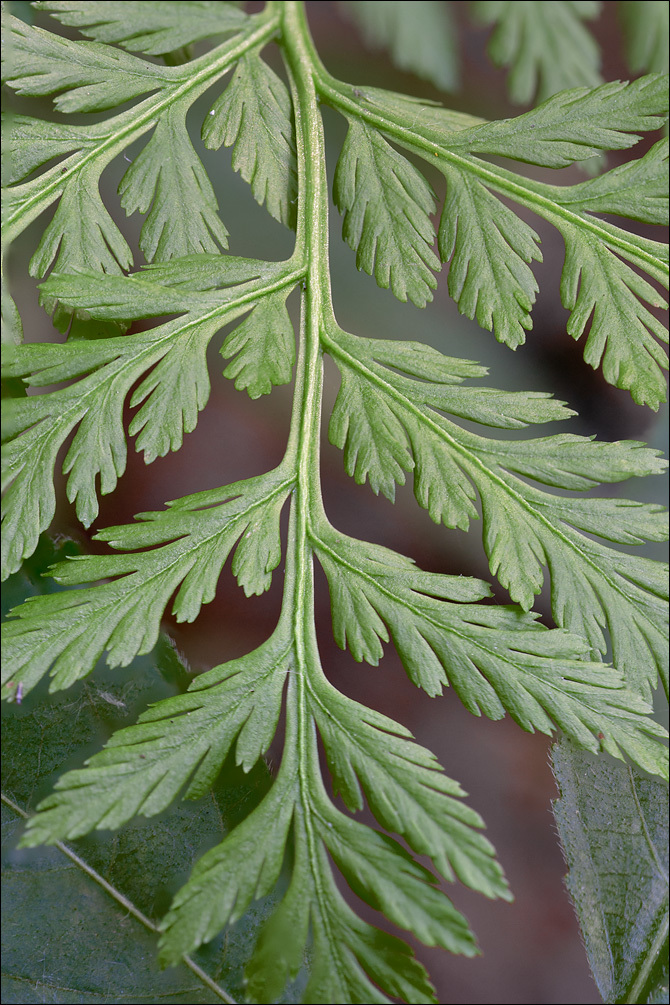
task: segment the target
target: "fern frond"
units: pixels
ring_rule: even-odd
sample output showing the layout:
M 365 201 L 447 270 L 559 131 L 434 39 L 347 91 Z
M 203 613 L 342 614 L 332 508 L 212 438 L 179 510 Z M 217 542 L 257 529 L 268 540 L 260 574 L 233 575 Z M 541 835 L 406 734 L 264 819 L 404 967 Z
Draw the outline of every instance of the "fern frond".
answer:
M 661 508 L 620 500 L 566 498 L 551 494 L 518 478 L 517 474 L 560 489 L 585 489 L 599 483 L 662 472 L 665 465 L 656 452 L 634 442 L 604 443 L 568 434 L 513 442 L 496 440 L 466 431 L 440 413 L 447 412 L 491 425 L 512 427 L 562 418 L 567 412 L 561 404 L 539 394 L 533 397 L 457 386 L 469 372 L 461 365 L 450 370 L 450 361 L 412 343 L 391 343 L 352 336 L 339 329 L 324 337 L 324 345 L 339 367 L 343 380 L 330 421 L 330 442 L 343 449 L 347 473 L 393 499 L 395 483 L 404 484 L 406 472 L 413 472 L 415 497 L 436 522 L 465 529 L 479 516 L 474 503 L 478 492 L 482 507 L 484 545 L 492 571 L 526 611 L 543 585 L 545 567 L 551 573 L 552 609 L 557 624 L 588 640 L 593 649 L 606 652 L 605 626 L 611 634 L 615 661 L 633 687 L 648 699 L 660 673 L 667 682 L 667 662 L 664 653 L 666 588 L 664 565 L 615 552 L 580 532 L 625 544 L 665 540 L 668 522 Z
M 95 557 L 84 557 L 56 566 L 52 573 L 61 584 L 94 582 L 102 578 L 117 577 L 101 586 L 35 598 L 33 603 L 18 609 L 19 619 L 7 625 L 5 674 L 22 682 L 27 694 L 53 665 L 53 690 L 63 688 L 89 673 L 105 649 L 110 665 L 127 665 L 137 653 L 149 653 L 157 641 L 161 616 L 176 589 L 173 612 L 179 621 L 194 621 L 202 604 L 212 601 L 221 569 L 238 540 L 234 561 L 236 574 L 247 595 L 264 592 L 270 585 L 271 572 L 280 562 L 279 519 L 282 506 L 291 486 L 291 478 L 278 469 L 272 474 L 176 501 L 168 512 L 144 514 L 143 522 L 127 527 L 110 528 L 97 535 L 116 549 L 149 548 L 153 550 L 107 557 L 102 563 Z
M 208 400 L 210 385 L 206 361 L 207 345 L 224 324 L 254 309 L 242 328 L 228 336 L 223 352 L 237 357 L 225 371 L 254 396 L 289 378 L 295 351 L 290 322 L 282 304 L 298 274 L 289 264 L 258 269 L 256 262 L 235 259 L 229 272 L 219 263 L 217 281 L 231 281 L 234 276 L 254 278 L 212 294 L 211 290 L 182 292 L 150 281 L 158 270 L 135 277 L 112 277 L 101 296 L 100 277 L 89 273 L 66 278 L 54 274 L 42 291 L 77 311 L 91 312 L 108 321 L 190 310 L 189 315 L 148 331 L 120 338 L 7 348 L 4 361 L 6 376 L 21 376 L 34 387 L 79 377 L 66 388 L 7 402 L 3 419 L 3 485 L 9 487 L 3 501 L 3 524 L 6 528 L 3 568 L 12 573 L 35 548 L 38 534 L 52 522 L 55 502 L 53 475 L 57 452 L 73 429 L 77 429 L 62 468 L 68 477 L 68 498 L 76 502 L 78 518 L 88 527 L 98 514 L 96 479 L 100 476 L 100 494 L 110 493 L 125 470 L 127 453 L 123 417 L 123 402 L 138 379 L 143 378 L 130 397 L 131 406 L 141 405 L 128 430 L 148 463 L 181 446 L 184 433 L 191 432 Z M 248 340 L 260 331 L 272 340 L 269 351 L 260 355 Z M 258 298 L 266 294 L 270 300 L 258 313 Z M 197 264 L 207 272 L 207 262 Z
M 168 70 L 96 42 L 75 42 L 27 24 L 7 14 L 3 19 L 5 57 L 3 61 L 2 77 L 18 94 L 31 96 L 55 94 L 54 107 L 63 113 L 103 111 L 164 86 L 171 76 Z
M 381 135 L 355 120 L 349 120 L 349 130 L 338 161 L 334 182 L 334 200 L 343 217 L 343 237 L 356 252 L 357 267 L 374 276 L 379 286 L 392 289 L 395 296 L 403 302 L 408 299 L 420 307 L 430 300 L 437 283 L 432 273 L 439 270 L 440 264 L 432 248 L 434 237 L 430 216 L 435 210 L 434 196 L 423 176 L 391 147 Z
M 233 147 L 233 166 L 251 186 L 254 197 L 260 204 L 265 203 L 272 216 L 291 227 L 295 226 L 297 191 L 295 148 L 290 97 L 285 85 L 269 66 L 256 54 L 249 54 L 239 61 L 231 82 L 203 122 L 202 137 L 208 149 L 217 150 L 222 144 Z
M 662 0 L 645 0 L 637 6 L 629 0 L 621 0 L 617 5 L 617 13 L 622 26 L 628 65 L 633 73 L 656 72 L 668 72 L 669 10 Z
M 274 470 L 182 498 L 94 536 L 109 551 L 60 562 L 49 571 L 62 589 L 32 598 L 11 612 L 3 634 L 3 696 L 18 703 L 48 677 L 53 692 L 87 676 L 103 655 L 114 668 L 153 648 L 165 612 L 190 622 L 214 596 L 226 563 L 248 597 L 281 580 L 282 606 L 275 630 L 261 646 L 202 675 L 184 693 L 153 705 L 79 769 L 64 774 L 29 824 L 24 846 L 70 839 L 161 812 L 174 800 L 202 796 L 229 757 L 250 772 L 284 730 L 279 770 L 261 802 L 200 860 L 163 921 L 162 959 L 170 964 L 244 916 L 254 902 L 272 893 L 277 907 L 265 922 L 245 975 L 249 1001 L 276 1001 L 310 958 L 304 1002 L 437 1001 L 426 973 L 406 943 L 364 921 L 337 888 L 339 873 L 357 898 L 423 942 L 471 957 L 477 950 L 474 934 L 438 883 L 457 880 L 488 897 L 511 898 L 500 865 L 461 789 L 403 726 L 341 694 L 326 677 L 315 638 L 314 558 L 329 581 L 334 639 L 357 660 L 376 665 L 392 642 L 411 681 L 434 696 L 450 685 L 469 711 L 546 733 L 560 729 L 584 750 L 605 750 L 666 778 L 667 761 L 649 701 L 666 653 L 663 565 L 609 546 L 661 541 L 667 531 L 659 506 L 577 494 L 606 483 L 663 471 L 657 452 L 632 441 L 606 443 L 569 433 L 502 440 L 469 424 L 513 430 L 575 414 L 549 395 L 467 385 L 486 369 L 414 342 L 357 337 L 338 326 L 330 298 L 328 185 L 320 101 L 346 117 L 348 129 L 334 173 L 334 199 L 358 265 L 399 298 L 423 307 L 431 298 L 442 263 L 457 307 L 513 348 L 523 343 L 538 287 L 539 237 L 524 215 L 528 209 L 558 229 L 567 247 L 561 290 L 573 338 L 584 336 L 586 359 L 637 401 L 657 407 L 662 398 L 658 284 L 668 281 L 661 243 L 632 234 L 597 215 L 610 213 L 651 223 L 664 221 L 667 142 L 659 141 L 642 158 L 578 185 L 556 186 L 491 162 L 491 157 L 556 169 L 607 150 L 624 150 L 664 122 L 666 79 L 655 73 L 635 82 L 573 87 L 516 118 L 491 123 L 432 103 L 335 81 L 318 61 L 301 4 L 291 0 L 248 16 L 234 3 L 100 3 L 47 0 L 35 6 L 95 41 L 72 41 L 8 17 L 6 81 L 20 96 L 52 96 L 59 114 L 97 113 L 93 125 L 15 115 L 8 124 L 6 234 L 9 242 L 52 206 L 31 262 L 42 300 L 65 337 L 59 342 L 9 346 L 2 374 L 33 391 L 3 408 L 3 572 L 10 573 L 32 552 L 55 512 L 54 465 L 66 442 L 67 493 L 86 527 L 125 470 L 128 434 L 148 462 L 180 447 L 209 399 L 208 344 L 223 328 L 224 375 L 253 399 L 295 379 L 286 454 Z M 319 487 L 323 354 L 330 354 L 342 375 L 328 430 L 351 475 L 389 498 L 410 474 L 417 500 L 436 522 L 465 530 L 480 516 L 488 563 L 513 602 L 495 605 L 483 580 L 424 571 L 399 552 L 343 534 L 327 519 Z M 597 83 L 596 60 L 583 26 L 598 4 L 478 4 L 497 27 L 499 58 L 512 63 L 516 96 L 556 87 L 559 62 L 542 40 L 558 22 L 583 65 L 562 64 L 572 83 Z M 187 122 L 195 102 L 215 85 L 197 125 L 207 148 L 232 147 L 232 165 L 272 216 L 295 229 L 295 251 L 280 263 L 223 254 L 229 236 Z M 111 161 L 145 136 L 118 186 L 122 207 L 145 216 L 138 242 L 147 264 L 129 275 L 133 254 L 99 193 L 100 176 Z M 437 15 L 437 4 L 356 5 L 358 17 L 389 17 L 375 33 L 407 66 L 417 66 L 413 37 L 399 38 L 404 18 Z M 530 609 L 547 577 L 556 629 L 542 626 Z M 433 165 L 446 181 L 446 199 L 436 233 L 437 198 L 421 163 Z M 272 40 L 282 50 L 284 80 L 262 51 Z M 301 290 L 297 338 L 286 301 Z M 139 319 L 170 318 L 142 332 L 129 326 Z M 367 807 L 382 831 L 351 818 Z M 319 742 L 332 776 L 333 798 L 323 778 Z M 166 67 L 130 52 L 165 57 Z M 124 428 L 124 403 L 136 412 Z M 599 660 L 611 648 L 614 668 Z
M 192 692 L 162 701 L 141 715 L 136 725 L 115 733 L 103 751 L 91 758 L 87 767 L 64 775 L 30 827 L 30 843 L 40 844 L 56 831 L 69 841 L 95 828 L 115 829 L 139 813 L 148 817 L 163 811 L 183 789 L 184 797 L 195 799 L 207 792 L 218 774 L 231 746 L 235 745 L 238 761 L 248 770 L 268 748 L 276 729 L 291 648 L 277 632 L 269 641 L 248 656 L 215 668 L 198 678 Z
M 11 210 L 5 222 L 6 240 L 13 240 L 35 217 L 74 186 L 74 191 L 97 192 L 99 177 L 109 162 L 155 125 L 156 132 L 125 180 L 130 212 L 142 205 L 148 208 L 152 193 L 160 182 L 153 231 L 157 229 L 161 205 L 172 200 L 177 211 L 184 192 L 194 193 L 202 203 L 208 232 L 223 236 L 222 224 L 209 214 L 214 211 L 209 182 L 182 126 L 184 114 L 197 97 L 226 73 L 244 53 L 263 44 L 276 28 L 277 16 L 271 12 L 248 19 L 235 9 L 236 35 L 185 66 L 163 67 L 97 42 L 70 41 L 28 25 L 8 15 L 3 16 L 4 46 L 3 78 L 20 95 L 56 95 L 53 102 L 58 111 L 77 112 L 108 110 L 132 98 L 153 92 L 152 96 L 86 130 L 80 129 L 81 145 L 62 163 L 12 190 Z M 24 177 L 32 160 L 29 143 L 18 140 L 14 177 Z M 183 254 L 185 219 L 176 233 L 179 240 L 173 248 L 169 232 L 163 235 L 160 253 Z M 129 24 L 123 15 L 88 5 L 80 10 L 94 21 L 98 15 Z M 231 5 L 226 4 L 214 13 L 229 35 Z M 160 231 L 149 237 L 149 227 L 145 236 L 148 252 L 157 250 L 161 236 Z M 50 262 L 41 257 L 35 261 L 34 274 L 42 277 Z M 89 263 L 88 246 L 84 241 L 78 249 L 80 263 Z M 177 26 L 181 23 L 183 11 L 178 4 L 171 17 Z M 175 158 L 171 143 L 178 142 L 181 156 Z
M 667 330 L 648 308 L 667 304 L 658 291 L 628 267 L 629 262 L 661 285 L 668 286 L 667 247 L 596 218 L 592 212 L 614 212 L 653 222 L 666 220 L 666 145 L 659 145 L 625 171 L 620 195 L 621 169 L 582 185 L 561 187 L 535 181 L 481 159 L 482 155 L 498 155 L 555 169 L 607 149 L 623 149 L 637 142 L 634 131 L 659 128 L 667 114 L 667 76 L 655 73 L 629 84 L 614 83 L 562 92 L 519 118 L 473 125 L 431 105 L 405 101 L 375 89 L 349 88 L 322 71 L 319 76 L 319 93 L 349 120 L 359 118 L 358 133 L 365 129 L 366 149 L 379 148 L 382 139 L 374 140 L 376 130 L 397 145 L 435 165 L 445 176 L 447 193 L 438 236 L 440 259 L 449 263 L 448 287 L 461 312 L 495 333 L 497 339 L 516 349 L 532 326 L 530 314 L 538 285 L 528 263 L 541 260 L 538 235 L 501 200 L 501 196 L 547 220 L 560 231 L 567 249 L 560 295 L 572 313 L 569 330 L 576 339 L 591 324 L 583 356 L 592 367 L 602 366 L 606 380 L 630 391 L 635 402 L 657 408 L 665 398 L 664 370 L 668 356 L 655 339 L 667 340 Z M 429 299 L 435 263 L 424 252 L 405 274 L 423 285 L 411 291 L 406 283 L 388 281 L 392 259 L 379 238 L 380 225 L 359 212 L 353 233 L 346 213 L 344 236 L 358 250 L 357 265 L 372 274 L 374 257 L 360 250 L 379 247 L 375 277 L 403 300 L 408 296 L 420 305 Z M 414 187 L 387 182 L 386 188 L 396 195 L 392 218 L 403 221 L 399 228 L 411 248 L 420 237 L 428 251 L 433 238 L 429 204 L 417 214 L 417 187 L 422 178 L 412 164 L 386 143 L 395 178 L 410 172 Z M 366 205 L 383 169 L 364 160 L 349 172 L 345 199 L 335 198 L 340 209 Z M 613 313 L 601 305 L 604 294 L 616 304 L 616 322 L 612 328 Z M 642 197 L 636 204 L 626 192 L 629 183 Z M 353 163 L 345 145 L 339 163 Z M 617 108 L 617 125 L 612 127 L 612 109 Z

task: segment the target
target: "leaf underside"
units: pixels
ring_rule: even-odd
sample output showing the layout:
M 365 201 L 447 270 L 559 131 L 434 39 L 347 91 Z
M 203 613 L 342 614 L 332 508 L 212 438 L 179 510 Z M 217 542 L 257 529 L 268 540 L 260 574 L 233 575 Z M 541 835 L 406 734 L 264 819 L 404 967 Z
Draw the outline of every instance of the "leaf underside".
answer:
M 553 764 L 560 794 L 554 812 L 569 871 L 566 884 L 577 910 L 589 961 L 603 1001 L 655 1001 L 668 987 L 668 879 L 666 866 L 668 855 L 668 807 L 666 786 L 625 765 L 575 749 L 569 741 L 563 739 L 553 747 Z

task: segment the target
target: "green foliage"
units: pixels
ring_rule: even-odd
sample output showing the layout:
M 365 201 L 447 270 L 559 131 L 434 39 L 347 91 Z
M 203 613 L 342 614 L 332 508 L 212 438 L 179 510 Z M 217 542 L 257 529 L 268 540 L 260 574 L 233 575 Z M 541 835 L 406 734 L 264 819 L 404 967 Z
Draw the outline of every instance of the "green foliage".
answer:
M 49 1 L 33 5 L 95 41 L 71 40 L 6 16 L 7 82 L 20 96 L 52 96 L 60 113 L 110 112 L 85 125 L 14 114 L 9 128 L 6 239 L 10 242 L 49 207 L 56 207 L 30 263 L 43 300 L 66 339 L 23 345 L 16 313 L 9 311 L 2 375 L 39 392 L 11 398 L 3 408 L 3 576 L 15 573 L 34 552 L 55 511 L 54 468 L 62 447 L 68 496 L 86 527 L 126 469 L 128 435 L 148 463 L 181 446 L 210 396 L 207 348 L 223 327 L 235 323 L 221 345 L 225 376 L 254 399 L 294 380 L 291 426 L 284 458 L 269 472 L 176 500 L 128 525 L 96 531 L 103 553 L 59 560 L 50 572 L 63 591 L 32 597 L 14 609 L 4 631 L 3 694 L 9 701 L 82 684 L 105 653 L 108 667 L 124 667 L 155 649 L 164 612 L 189 622 L 212 600 L 226 561 L 247 596 L 266 592 L 275 576 L 283 579 L 282 609 L 275 631 L 259 648 L 197 677 L 185 693 L 163 698 L 115 733 L 87 763 L 62 775 L 31 817 L 22 847 L 51 844 L 165 812 L 178 798 L 204 799 L 231 761 L 254 776 L 282 721 L 285 745 L 276 777 L 240 821 L 199 859 L 162 922 L 162 962 L 173 964 L 245 917 L 259 898 L 275 898 L 245 971 L 248 1000 L 273 1002 L 308 963 L 307 1002 L 435 1001 L 429 979 L 405 942 L 362 921 L 336 885 L 334 866 L 356 896 L 425 943 L 472 956 L 476 938 L 438 882 L 457 880 L 488 897 L 511 897 L 500 866 L 460 788 L 403 726 L 347 698 L 328 681 L 320 660 L 314 625 L 314 558 L 329 581 L 334 638 L 358 660 L 376 665 L 391 641 L 411 681 L 434 696 L 450 685 L 470 712 L 496 719 L 508 714 L 526 731 L 562 732 L 582 751 L 603 751 L 667 778 L 664 730 L 650 717 L 652 690 L 668 677 L 664 566 L 615 547 L 663 540 L 667 529 L 659 505 L 580 494 L 599 485 L 662 472 L 659 453 L 633 441 L 607 443 L 569 433 L 511 439 L 486 433 L 565 419 L 575 413 L 548 394 L 481 387 L 484 367 L 413 342 L 360 337 L 339 327 L 331 301 L 328 243 L 329 204 L 320 103 L 340 113 L 349 127 L 334 171 L 333 198 L 358 266 L 401 300 L 426 305 L 443 264 L 457 308 L 514 350 L 531 330 L 541 252 L 529 211 L 556 228 L 567 248 L 560 290 L 574 340 L 584 336 L 584 359 L 637 402 L 657 409 L 664 396 L 660 285 L 667 284 L 667 249 L 596 214 L 660 223 L 667 219 L 667 139 L 642 156 L 588 181 L 565 186 L 529 178 L 520 164 L 558 169 L 609 150 L 625 150 L 666 121 L 668 79 L 656 71 L 631 83 L 601 83 L 584 21 L 597 13 L 598 4 L 475 4 L 481 18 L 498 23 L 491 42 L 496 60 L 512 64 L 512 96 L 527 101 L 538 83 L 545 103 L 514 118 L 488 122 L 398 94 L 339 82 L 319 62 L 300 3 L 271 3 L 253 16 L 228 3 L 115 4 Z M 351 476 L 390 498 L 410 475 L 417 501 L 438 525 L 465 530 L 480 517 L 488 564 L 512 602 L 492 605 L 489 585 L 478 579 L 424 572 L 402 553 L 342 534 L 328 519 L 321 500 L 319 444 L 324 353 L 342 376 L 328 431 Z M 232 146 L 232 162 L 260 205 L 297 232 L 291 258 L 276 262 L 230 256 L 213 189 L 186 124 L 196 100 L 222 81 L 227 86 L 199 112 L 205 147 Z M 134 270 L 130 247 L 101 200 L 98 180 L 109 163 L 144 138 L 118 185 L 122 208 L 144 215 L 138 246 L 147 263 Z M 402 66 L 416 67 L 415 34 L 406 39 L 406 4 L 352 5 L 376 43 L 389 45 Z M 547 580 L 556 628 L 544 627 L 531 607 Z M 324 785 L 317 736 L 347 812 L 337 806 Z M 298 346 L 286 303 L 294 289 L 301 292 Z M 284 80 L 263 56 L 271 41 L 281 50 Z M 451 69 L 440 78 L 434 54 L 425 69 L 436 83 L 452 85 Z M 415 3 L 422 32 L 439 5 Z M 438 230 L 435 171 L 447 184 Z M 382 831 L 352 817 L 367 805 Z M 139 331 L 131 322 L 168 315 L 171 319 Z M 126 431 L 123 404 L 136 410 Z

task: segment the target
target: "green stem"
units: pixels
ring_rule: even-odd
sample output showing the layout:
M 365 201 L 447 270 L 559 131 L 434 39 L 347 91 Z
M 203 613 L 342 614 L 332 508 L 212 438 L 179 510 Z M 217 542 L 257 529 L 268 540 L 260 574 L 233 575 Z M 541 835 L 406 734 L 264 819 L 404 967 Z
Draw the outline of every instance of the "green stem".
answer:
M 313 553 L 310 543 L 311 514 L 322 511 L 320 480 L 320 449 L 323 366 L 321 335 L 326 319 L 333 318 L 328 245 L 329 206 L 323 128 L 313 76 L 313 50 L 303 4 L 290 0 L 282 5 L 282 45 L 292 85 L 299 175 L 298 241 L 302 243 L 307 263 L 307 272 L 303 290 L 300 339 L 303 367 L 301 395 L 294 402 L 294 427 L 296 431 L 296 483 L 292 511 L 295 535 L 288 545 L 293 548 L 294 578 L 293 582 L 295 673 L 287 698 L 287 724 L 295 733 L 299 755 L 300 823 L 316 897 L 322 905 L 328 899 L 319 865 L 319 837 L 314 826 L 311 794 L 312 758 L 316 730 L 308 707 L 308 675 L 318 671 L 319 660 L 314 625 Z M 325 912 L 321 922 L 327 926 Z
M 311 573 L 311 552 L 307 543 L 310 512 L 321 503 L 320 480 L 320 437 L 323 372 L 321 337 L 325 319 L 332 317 L 328 244 L 328 224 L 329 208 L 323 130 L 311 65 L 311 42 L 302 3 L 292 1 L 282 4 L 283 46 L 292 84 L 298 158 L 299 192 L 297 243 L 302 247 L 307 266 L 301 305 L 300 360 L 292 423 L 292 435 L 295 441 L 297 476 L 295 495 L 297 541 L 303 553 L 296 570 L 297 582 L 296 610 L 305 613 L 304 602 Z

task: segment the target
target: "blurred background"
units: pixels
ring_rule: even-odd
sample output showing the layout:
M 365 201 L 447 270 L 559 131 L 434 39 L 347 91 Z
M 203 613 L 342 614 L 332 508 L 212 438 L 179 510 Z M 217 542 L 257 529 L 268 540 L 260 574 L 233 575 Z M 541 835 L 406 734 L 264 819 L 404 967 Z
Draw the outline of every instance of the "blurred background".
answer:
M 594 1003 L 600 1000 L 591 977 L 570 902 L 563 887 L 564 865 L 550 808 L 555 794 L 547 737 L 523 733 L 509 718 L 495 723 L 472 717 L 449 691 L 433 700 L 410 684 L 391 646 L 378 669 L 357 664 L 333 644 L 325 578 L 317 571 L 317 627 L 324 669 L 338 689 L 405 724 L 469 794 L 469 803 L 483 816 L 516 898 L 513 904 L 491 903 L 457 886 L 449 892 L 476 932 L 483 956 L 468 961 L 417 945 L 417 954 L 428 967 L 441 1003 Z M 459 313 L 447 293 L 445 267 L 433 302 L 422 311 L 398 301 L 355 267 L 354 255 L 341 239 L 341 220 L 333 207 L 331 233 L 334 305 L 339 324 L 360 336 L 423 340 L 447 354 L 480 361 L 491 369 L 488 385 L 517 390 L 551 391 L 580 413 L 573 421 L 531 430 L 533 436 L 569 430 L 606 439 L 638 438 L 665 450 L 667 417 L 635 405 L 628 394 L 611 387 L 581 359 L 581 348 L 566 334 L 566 317 L 558 292 L 564 250 L 559 235 L 540 220 L 528 217 L 542 238 L 543 263 L 534 267 L 541 288 L 527 344 L 513 353 Z M 60 482 L 56 531 L 99 551 L 88 539 L 99 528 L 130 521 L 137 512 L 162 508 L 167 500 L 257 474 L 278 464 L 288 433 L 291 387 L 273 389 L 272 395 L 253 402 L 222 377 L 221 345 L 226 329 L 210 345 L 211 397 L 195 431 L 186 437 L 183 450 L 147 465 L 131 450 L 126 472 L 114 494 L 101 500 L 100 515 L 87 537 L 79 526 Z M 386 51 L 367 47 L 341 4 L 307 3 L 310 23 L 321 58 L 333 74 L 354 84 L 382 87 L 445 102 L 448 106 L 486 118 L 507 117 L 525 109 L 507 101 L 504 70 L 495 69 L 485 52 L 490 29 L 475 26 L 465 3 L 450 4 L 458 28 L 461 86 L 450 96 L 415 76 L 396 69 Z M 468 534 L 436 526 L 415 502 L 409 485 L 398 490 L 395 505 L 345 476 L 340 452 L 328 444 L 326 418 L 323 437 L 323 491 L 329 519 L 342 531 L 402 551 L 426 570 L 490 578 L 477 523 Z M 194 674 L 249 651 L 269 636 L 276 622 L 281 598 L 281 568 L 266 595 L 246 599 L 226 567 L 215 599 L 192 626 L 166 621 L 166 628 Z M 194 143 L 213 182 L 234 255 L 282 259 L 292 251 L 292 236 L 255 203 L 246 184 L 230 169 L 230 151 L 207 152 L 199 139 L 200 124 L 215 95 L 210 90 L 189 113 Z M 58 337 L 36 302 L 35 283 L 23 279 L 46 218 L 39 219 L 18 241 L 9 262 L 10 278 L 30 342 Z M 604 79 L 627 79 L 615 3 L 605 3 L 592 26 L 602 52 Z M 131 244 L 136 246 L 141 219 L 126 220 L 115 193 L 126 164 L 114 162 L 103 175 L 103 198 Z M 345 132 L 343 120 L 324 107 L 330 178 Z M 647 501 L 663 501 L 664 479 L 625 484 L 623 495 Z M 324 413 L 327 417 L 338 389 L 337 371 L 328 363 Z M 584 180 L 579 168 L 560 171 L 561 183 Z M 546 590 L 537 600 L 547 624 L 552 624 Z M 528 168 L 534 177 L 555 181 L 557 173 Z M 657 137 L 644 138 L 635 150 L 641 154 Z M 437 174 L 430 177 L 441 200 L 443 187 Z M 626 159 L 626 153 L 608 159 L 608 167 Z M 267 58 L 279 71 L 280 63 L 268 49 Z M 296 294 L 290 298 L 297 321 Z M 663 557 L 651 547 L 645 554 Z

